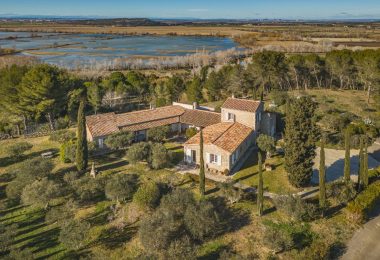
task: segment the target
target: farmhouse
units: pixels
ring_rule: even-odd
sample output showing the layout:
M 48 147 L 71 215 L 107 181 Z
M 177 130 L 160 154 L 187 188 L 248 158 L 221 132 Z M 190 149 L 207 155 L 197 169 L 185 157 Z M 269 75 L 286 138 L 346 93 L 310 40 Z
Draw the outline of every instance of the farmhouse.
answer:
M 135 141 L 143 141 L 147 139 L 147 130 L 157 127 L 164 126 L 170 126 L 171 132 L 180 134 L 188 128 L 193 127 L 199 129 L 203 129 L 204 143 L 204 160 L 206 164 L 206 168 L 211 171 L 222 172 L 228 172 L 232 170 L 250 147 L 255 144 L 257 136 L 261 133 L 273 135 L 275 131 L 275 119 L 272 114 L 264 112 L 264 103 L 260 101 L 232 98 L 228 98 L 221 107 L 221 113 L 210 111 L 203 107 L 199 107 L 197 104 L 189 105 L 178 103 L 174 103 L 170 106 L 155 108 L 122 114 L 110 113 L 88 116 L 86 118 L 88 141 L 95 141 L 100 148 L 104 148 L 104 140 L 110 135 L 122 131 L 126 131 L 133 132 L 135 136 Z M 198 133 L 184 144 L 184 162 L 190 164 L 198 165 L 200 161 L 200 134 Z

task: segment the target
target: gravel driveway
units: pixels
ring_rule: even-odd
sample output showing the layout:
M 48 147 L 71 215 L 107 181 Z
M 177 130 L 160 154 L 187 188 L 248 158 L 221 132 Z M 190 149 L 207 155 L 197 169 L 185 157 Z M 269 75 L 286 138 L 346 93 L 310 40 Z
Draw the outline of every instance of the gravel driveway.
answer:
M 328 182 L 333 181 L 343 176 L 345 151 L 344 150 L 326 149 L 325 150 L 326 178 Z M 351 174 L 353 180 L 357 180 L 357 175 L 359 163 L 359 157 L 358 159 L 359 150 L 351 150 Z M 314 161 L 314 170 L 312 179 L 312 183 L 317 184 L 319 181 L 318 172 L 320 156 L 319 158 L 320 150 L 318 147 L 317 149 L 317 155 Z M 380 166 L 380 162 L 375 159 L 369 153 L 369 164 L 368 162 L 369 169 L 376 168 Z M 380 151 L 380 145 L 375 143 L 373 146 L 369 147 L 368 152 L 376 152 Z

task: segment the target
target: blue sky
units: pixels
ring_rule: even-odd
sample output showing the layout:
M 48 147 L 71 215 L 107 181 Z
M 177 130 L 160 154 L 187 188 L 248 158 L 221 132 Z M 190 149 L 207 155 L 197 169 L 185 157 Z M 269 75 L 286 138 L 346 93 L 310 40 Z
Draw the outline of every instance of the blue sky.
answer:
M 0 0 L 0 15 L 8 14 L 23 15 L 48 15 L 71 16 L 91 16 L 124 17 L 177 18 L 241 18 L 270 18 L 313 19 L 350 18 L 380 18 L 380 0 Z

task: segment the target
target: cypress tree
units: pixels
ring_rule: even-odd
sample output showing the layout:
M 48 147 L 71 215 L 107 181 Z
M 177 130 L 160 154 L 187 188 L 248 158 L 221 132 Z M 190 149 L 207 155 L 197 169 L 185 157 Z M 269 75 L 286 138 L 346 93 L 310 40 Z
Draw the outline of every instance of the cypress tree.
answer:
M 88 147 L 87 142 L 86 127 L 86 123 L 85 112 L 84 112 L 86 100 L 84 97 L 82 97 L 79 104 L 77 122 L 78 120 L 77 135 L 76 160 L 76 166 L 79 172 L 80 171 L 84 171 L 87 169 L 88 161 Z
M 322 209 L 326 207 L 326 189 L 325 185 L 326 179 L 325 157 L 324 143 L 325 143 L 324 139 L 321 140 L 320 155 L 319 175 L 319 204 Z
M 300 187 L 308 185 L 310 183 L 313 171 L 313 160 L 316 154 L 315 152 L 316 144 L 317 130 L 314 113 L 316 108 L 316 105 L 310 97 L 300 97 L 287 102 L 285 137 L 285 168 L 288 174 L 288 179 L 293 186 Z
M 351 170 L 350 159 L 350 141 L 351 137 L 350 133 L 347 128 L 345 135 L 345 153 L 344 170 L 344 179 L 346 183 L 350 182 L 351 178 L 350 177 Z
M 257 197 L 258 215 L 261 216 L 263 215 L 263 179 L 262 158 L 261 151 L 258 151 L 258 159 L 259 175 L 259 179 Z
M 358 176 L 358 190 L 360 191 L 363 180 L 363 148 L 363 139 L 361 136 L 360 140 L 360 144 L 359 157 Z
M 369 182 L 368 173 L 368 145 L 367 138 L 365 135 L 365 142 L 364 140 L 365 145 L 364 145 L 363 162 L 363 179 L 363 183 L 365 189 L 367 187 Z
M 204 154 L 203 150 L 204 146 L 203 139 L 203 131 L 201 128 L 200 133 L 200 170 L 199 177 L 200 193 L 203 198 L 205 194 L 205 176 L 204 159 Z

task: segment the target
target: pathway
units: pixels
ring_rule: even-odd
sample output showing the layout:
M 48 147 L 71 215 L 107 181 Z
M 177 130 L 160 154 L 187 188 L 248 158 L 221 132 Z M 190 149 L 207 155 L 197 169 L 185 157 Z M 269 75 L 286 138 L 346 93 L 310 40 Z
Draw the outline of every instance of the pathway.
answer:
M 357 231 L 347 245 L 347 249 L 346 253 L 342 256 L 341 260 L 354 260 L 358 259 L 369 260 L 376 260 L 380 259 L 380 205 L 377 205 L 377 207 L 372 214 L 373 219 L 363 225 L 363 227 Z

